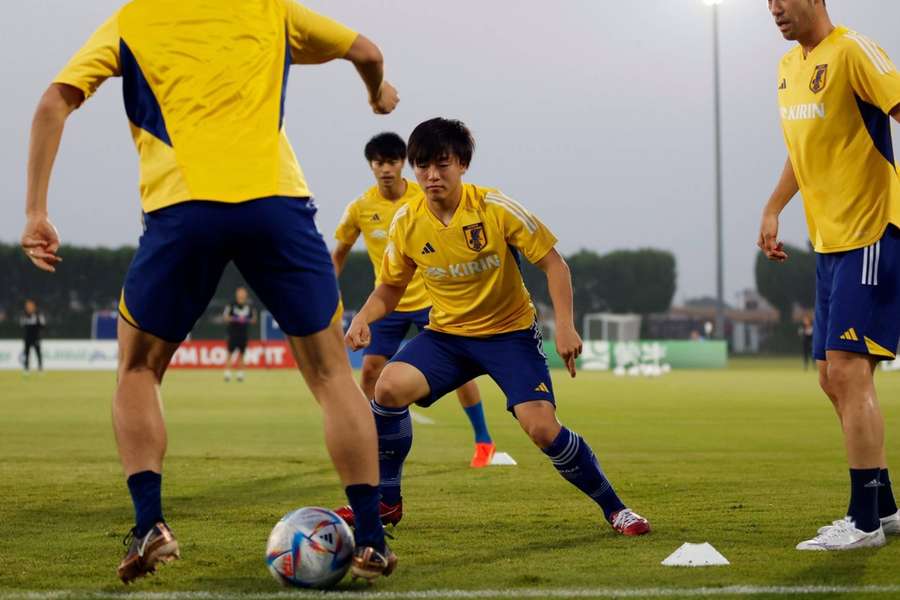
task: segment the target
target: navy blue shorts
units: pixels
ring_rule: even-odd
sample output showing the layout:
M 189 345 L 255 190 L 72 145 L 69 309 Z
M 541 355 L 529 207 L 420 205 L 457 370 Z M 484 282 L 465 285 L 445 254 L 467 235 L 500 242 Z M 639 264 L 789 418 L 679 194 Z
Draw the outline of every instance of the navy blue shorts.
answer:
M 423 373 L 430 387 L 430 395 L 417 401 L 418 405 L 427 407 L 445 395 L 480 375 L 488 374 L 502 390 L 507 399 L 507 409 L 512 412 L 515 405 L 530 401 L 545 400 L 555 404 L 551 380 L 539 328 L 534 324 L 530 329 L 511 332 L 485 337 L 467 337 L 438 332 L 427 329 L 415 337 L 393 358 L 391 362 L 403 362 L 411 365 Z
M 868 355 L 879 360 L 894 360 L 900 337 L 900 230 L 891 224 L 879 242 L 867 247 L 845 252 L 817 254 L 817 288 L 814 327 L 814 358 L 825 361 L 827 350 L 845 351 Z
M 364 351 L 364 355 L 375 355 L 390 358 L 396 354 L 410 327 L 415 326 L 420 333 L 424 330 L 429 321 L 430 307 L 417 311 L 395 311 L 377 321 L 370 324 L 371 344 Z
M 232 260 L 249 285 L 272 314 L 284 332 L 292 336 L 305 336 L 324 330 L 340 313 L 339 291 L 328 249 L 315 224 L 316 207 L 310 199 L 275 196 L 236 204 L 206 201 L 188 201 L 144 214 L 144 231 L 137 251 L 127 273 L 120 303 L 120 314 L 132 325 L 169 342 L 182 342 L 206 310 L 227 264 Z

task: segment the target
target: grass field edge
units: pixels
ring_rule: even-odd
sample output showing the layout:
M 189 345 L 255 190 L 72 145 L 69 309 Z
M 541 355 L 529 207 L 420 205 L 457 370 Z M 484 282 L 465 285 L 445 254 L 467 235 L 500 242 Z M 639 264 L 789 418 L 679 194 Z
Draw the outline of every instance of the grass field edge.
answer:
M 122 600 L 261 600 L 314 599 L 345 600 L 420 600 L 494 598 L 503 599 L 526 598 L 649 598 L 707 597 L 825 595 L 863 594 L 867 595 L 900 594 L 900 585 L 834 586 L 772 586 L 737 585 L 733 586 L 685 588 L 671 587 L 621 588 L 475 589 L 441 589 L 397 592 L 385 591 L 319 591 L 305 590 L 270 592 L 245 592 L 185 591 L 159 592 L 135 591 L 109 592 L 95 592 L 80 590 L 21 591 L 0 590 L 0 600 Z

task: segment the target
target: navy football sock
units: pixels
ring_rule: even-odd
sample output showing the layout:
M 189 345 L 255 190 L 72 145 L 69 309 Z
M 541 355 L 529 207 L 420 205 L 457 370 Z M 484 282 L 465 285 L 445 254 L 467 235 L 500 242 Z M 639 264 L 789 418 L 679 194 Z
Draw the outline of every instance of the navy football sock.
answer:
M 890 516 L 896 513 L 898 509 L 894 496 L 892 492 L 891 482 L 888 469 L 880 469 L 880 473 L 879 477 L 881 485 L 878 492 L 878 501 L 879 517 L 882 518 Z
M 134 504 L 136 525 L 136 536 L 141 537 L 151 530 L 157 522 L 164 521 L 161 505 L 161 474 L 150 471 L 142 471 L 128 477 L 127 484 Z
M 349 503 L 353 510 L 355 523 L 354 537 L 357 546 L 371 546 L 381 553 L 385 552 L 385 543 L 384 532 L 379 513 L 379 492 L 376 486 L 365 484 L 356 484 L 345 487 L 345 490 Z
M 470 421 L 475 434 L 475 443 L 491 443 L 492 439 L 489 433 L 485 419 L 482 402 L 479 401 L 476 405 L 463 408 Z
M 881 526 L 878 515 L 878 495 L 881 484 L 879 480 L 880 468 L 871 469 L 850 469 L 851 489 L 850 503 L 848 509 L 848 514 L 853 520 L 857 528 L 865 532 L 873 532 Z
M 378 435 L 381 500 L 387 504 L 397 504 L 401 499 L 401 481 L 403 464 L 410 450 L 412 443 L 412 423 L 408 408 L 397 409 L 384 407 L 378 404 L 373 400 L 371 406 L 374 416 Z
M 611 515 L 625 507 L 616 494 L 610 482 L 606 479 L 594 454 L 589 445 L 577 434 L 563 427 L 555 440 L 543 451 L 551 460 L 558 472 L 571 483 L 594 500 L 601 507 L 607 520 L 611 521 Z

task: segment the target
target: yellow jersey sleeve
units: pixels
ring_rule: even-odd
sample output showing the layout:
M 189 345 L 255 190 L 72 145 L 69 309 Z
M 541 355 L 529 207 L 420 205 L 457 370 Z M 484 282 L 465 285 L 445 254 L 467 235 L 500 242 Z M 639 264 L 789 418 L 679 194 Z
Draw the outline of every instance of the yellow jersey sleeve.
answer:
M 346 208 L 341 218 L 335 233 L 335 239 L 340 242 L 351 246 L 356 242 L 361 232 L 359 224 L 358 207 L 358 200 L 350 203 Z
M 287 28 L 293 64 L 320 64 L 346 55 L 358 35 L 355 31 L 332 19 L 315 12 L 293 0 L 284 0 L 287 8 Z
M 554 247 L 558 240 L 542 222 L 523 206 L 499 191 L 495 190 L 485 194 L 485 204 L 500 209 L 496 211 L 500 227 L 504 234 L 504 238 L 508 243 L 522 252 L 529 262 L 536 263 L 545 257 Z
M 110 77 L 121 76 L 120 55 L 119 57 L 120 38 L 118 22 L 119 13 L 117 12 L 96 30 L 81 49 L 73 56 L 65 67 L 54 79 L 54 83 L 66 84 L 80 89 L 84 94 L 85 100 L 94 94 L 103 82 Z
M 900 74 L 884 50 L 870 39 L 856 32 L 849 32 L 844 36 L 855 42 L 847 45 L 847 65 L 850 84 L 854 92 L 864 101 L 880 108 L 887 115 L 900 104 Z
M 390 226 L 388 240 L 382 261 L 379 279 L 382 283 L 397 286 L 403 286 L 408 285 L 416 271 L 416 264 L 407 256 L 406 247 L 406 236 L 407 216 L 410 206 L 406 204 L 397 210 Z

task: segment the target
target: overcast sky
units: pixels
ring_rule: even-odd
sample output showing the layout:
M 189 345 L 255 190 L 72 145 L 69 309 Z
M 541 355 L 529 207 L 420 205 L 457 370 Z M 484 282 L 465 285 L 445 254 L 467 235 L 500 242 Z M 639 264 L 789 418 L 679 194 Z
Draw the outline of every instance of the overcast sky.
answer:
M 479 144 L 467 180 L 499 188 L 533 210 L 557 235 L 564 254 L 583 248 L 604 252 L 621 248 L 657 247 L 675 252 L 678 266 L 678 300 L 714 293 L 714 160 L 711 10 L 700 0 L 561 0 L 557 2 L 530 0 L 308 0 L 306 5 L 341 20 L 375 40 L 385 53 L 388 79 L 400 90 L 401 106 L 391 117 L 372 116 L 353 67 L 342 61 L 316 67 L 295 67 L 291 75 L 285 125 L 320 207 L 318 223 L 329 242 L 344 205 L 372 183 L 361 152 L 367 138 L 385 129 L 406 136 L 419 121 L 438 115 L 463 119 L 472 129 Z M 732 301 L 737 290 L 754 286 L 753 267 L 759 213 L 786 158 L 776 104 L 776 70 L 779 57 L 790 48 L 773 25 L 764 0 L 724 0 L 721 16 L 726 300 Z M 0 176 L 5 192 L 0 215 L 0 241 L 17 241 L 22 227 L 27 139 L 34 105 L 49 81 L 99 24 L 123 3 L 116 0 L 30 0 L 6 3 L 0 38 Z M 120 80 L 111 80 L 69 121 L 51 185 L 50 212 L 65 242 L 109 246 L 136 243 L 140 232 L 136 157 L 122 105 Z M 900 3 L 896 0 L 828 0 L 833 19 L 877 40 L 893 58 L 900 60 Z M 782 217 L 784 236 L 790 243 L 805 244 L 806 232 L 799 196 Z

